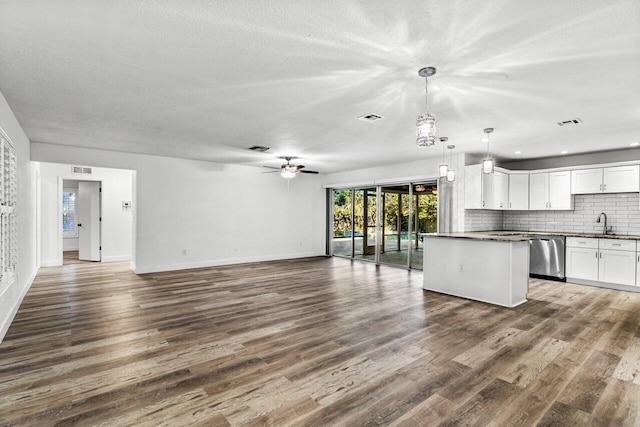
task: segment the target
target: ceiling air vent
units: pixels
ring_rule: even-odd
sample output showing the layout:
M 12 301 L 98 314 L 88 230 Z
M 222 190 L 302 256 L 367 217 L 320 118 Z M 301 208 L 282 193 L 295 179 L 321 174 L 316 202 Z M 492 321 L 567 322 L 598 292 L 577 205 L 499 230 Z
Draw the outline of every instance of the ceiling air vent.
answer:
M 571 125 L 575 125 L 583 123 L 581 119 L 580 118 L 576 118 L 576 119 L 567 120 L 559 122 L 557 122 L 558 125 L 562 127 Z
M 250 146 L 249 150 L 260 152 L 265 152 L 270 149 L 270 147 L 262 146 L 258 146 L 256 145 L 251 147 Z
M 383 116 L 378 115 L 371 113 L 358 117 L 359 120 L 367 121 L 368 122 L 372 122 L 383 119 Z
M 75 174 L 92 174 L 92 168 L 88 167 L 73 166 L 72 168 L 72 172 Z

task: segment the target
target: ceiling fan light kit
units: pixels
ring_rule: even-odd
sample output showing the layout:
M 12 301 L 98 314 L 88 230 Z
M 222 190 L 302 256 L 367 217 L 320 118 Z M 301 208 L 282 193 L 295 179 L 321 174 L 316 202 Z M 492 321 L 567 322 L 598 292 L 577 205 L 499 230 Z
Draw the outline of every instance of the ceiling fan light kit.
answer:
M 435 127 L 436 116 L 428 112 L 428 77 L 432 76 L 436 74 L 436 69 L 433 67 L 426 67 L 419 70 L 419 76 L 425 78 L 425 102 L 427 109 L 426 113 L 417 117 L 416 124 L 416 144 L 421 147 L 435 145 L 436 141 L 436 125 Z
M 286 156 L 284 157 L 278 157 L 287 161 L 287 163 L 282 165 L 278 168 L 269 166 L 262 166 L 266 168 L 273 169 L 275 170 L 271 171 L 262 173 L 271 173 L 280 172 L 281 176 L 286 179 L 291 179 L 295 177 L 298 173 L 318 174 L 320 172 L 308 170 L 304 170 L 305 166 L 303 165 L 293 165 L 289 162 L 296 157 Z

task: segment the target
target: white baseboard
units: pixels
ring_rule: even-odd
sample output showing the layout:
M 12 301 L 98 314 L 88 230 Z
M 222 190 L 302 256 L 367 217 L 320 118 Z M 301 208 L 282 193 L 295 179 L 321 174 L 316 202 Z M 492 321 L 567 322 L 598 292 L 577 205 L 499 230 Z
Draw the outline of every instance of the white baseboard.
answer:
M 45 261 L 41 261 L 41 267 L 49 267 L 62 266 L 63 264 L 61 260 L 47 260 Z
M 290 259 L 324 256 L 324 252 L 304 252 L 302 253 L 275 255 L 270 255 L 239 258 L 233 258 L 202 261 L 178 263 L 160 265 L 142 266 L 137 266 L 132 263 L 131 267 L 136 274 L 142 274 L 190 269 L 230 265 L 255 262 L 272 261 Z
M 26 294 L 30 288 L 33 283 L 38 272 L 37 268 L 28 281 L 12 308 L 9 310 L 8 315 L 5 319 L 0 319 L 1 322 L 0 327 L 0 342 L 1 344 L 22 302 Z M 18 285 L 16 281 L 13 285 L 14 286 Z
M 132 258 L 131 255 L 114 255 L 112 256 L 105 256 L 102 258 L 102 262 L 114 262 L 127 261 L 131 261 Z

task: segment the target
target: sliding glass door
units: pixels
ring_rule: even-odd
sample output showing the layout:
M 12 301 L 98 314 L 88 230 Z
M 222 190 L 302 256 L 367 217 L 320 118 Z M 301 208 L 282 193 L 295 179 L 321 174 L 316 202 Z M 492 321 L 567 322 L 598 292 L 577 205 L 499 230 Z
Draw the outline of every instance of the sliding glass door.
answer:
M 401 266 L 408 266 L 409 230 L 409 186 L 394 186 L 392 187 L 382 187 L 383 211 L 382 236 L 384 236 L 380 250 L 380 263 Z
M 376 261 L 376 254 L 377 232 L 376 222 L 377 216 L 377 192 L 376 188 L 366 188 L 364 189 L 355 189 L 354 192 L 354 253 L 354 258 L 370 261 Z
M 422 269 L 422 247 L 423 233 L 435 232 L 437 228 L 437 183 L 431 182 L 361 188 L 337 189 L 331 190 L 332 200 L 331 218 L 332 228 L 330 249 L 332 255 L 408 268 Z
M 353 245 L 352 237 L 353 223 L 353 207 L 352 200 L 353 190 L 350 189 L 332 190 L 333 204 L 333 230 L 331 242 L 332 253 L 337 256 L 351 257 Z

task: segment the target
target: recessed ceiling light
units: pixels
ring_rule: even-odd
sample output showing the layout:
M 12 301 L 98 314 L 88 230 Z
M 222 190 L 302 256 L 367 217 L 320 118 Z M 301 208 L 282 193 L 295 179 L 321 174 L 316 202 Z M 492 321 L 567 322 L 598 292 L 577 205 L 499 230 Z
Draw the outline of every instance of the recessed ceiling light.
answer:
M 518 150 L 513 153 L 518 155 L 522 153 L 522 151 Z
M 568 154 L 568 151 L 567 150 L 563 150 L 559 153 L 563 155 Z
M 634 142 L 632 143 L 628 144 L 633 147 L 640 146 L 640 142 Z

